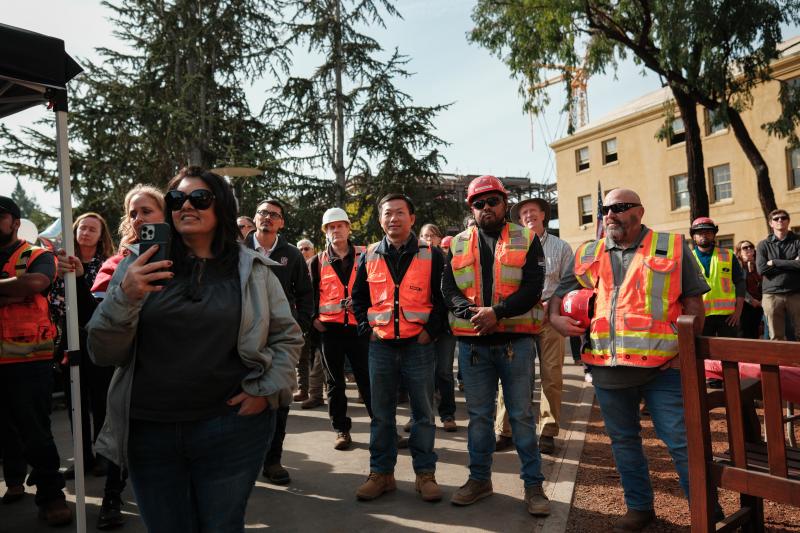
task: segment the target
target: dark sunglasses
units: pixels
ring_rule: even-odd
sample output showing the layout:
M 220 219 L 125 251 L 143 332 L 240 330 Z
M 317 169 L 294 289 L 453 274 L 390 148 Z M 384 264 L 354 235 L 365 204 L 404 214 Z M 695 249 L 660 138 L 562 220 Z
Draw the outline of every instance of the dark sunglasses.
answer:
M 773 222 L 774 221 L 782 221 L 789 220 L 789 217 L 785 215 L 779 215 L 772 217 Z
M 604 216 L 608 214 L 610 211 L 616 214 L 624 212 L 632 208 L 642 206 L 638 203 L 616 203 L 611 205 L 606 206 L 606 205 L 601 206 L 601 211 Z
M 491 207 L 495 207 L 502 202 L 502 198 L 498 196 L 493 196 L 485 199 L 477 200 L 471 204 L 474 209 L 482 210 L 487 204 Z
M 750 250 L 754 249 L 754 246 L 752 245 L 744 245 L 740 248 L 743 250 Z
M 309 247 L 302 247 L 298 249 L 301 251 L 309 251 L 312 249 Z
M 211 206 L 215 197 L 211 191 L 204 189 L 197 189 L 188 194 L 177 190 L 172 190 L 167 193 L 165 197 L 167 208 L 172 211 L 180 210 L 183 206 L 187 199 L 193 207 L 199 210 L 206 210 Z

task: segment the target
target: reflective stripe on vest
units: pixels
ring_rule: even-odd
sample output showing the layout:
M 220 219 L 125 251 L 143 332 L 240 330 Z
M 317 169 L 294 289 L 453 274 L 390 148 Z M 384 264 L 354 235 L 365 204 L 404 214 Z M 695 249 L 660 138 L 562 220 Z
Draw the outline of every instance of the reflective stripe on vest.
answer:
M 432 255 L 429 245 L 421 243 L 399 285 L 396 286 L 384 257 L 375 251 L 380 243 L 374 243 L 367 249 L 365 262 L 371 301 L 371 306 L 366 313 L 374 334 L 381 339 L 398 339 L 415 337 L 421 333 L 428 320 L 433 307 L 431 289 Z
M 732 279 L 733 271 L 733 255 L 730 250 L 715 246 L 711 257 L 708 276 L 696 253 L 693 254 L 711 290 L 703 295 L 706 316 L 711 315 L 729 315 L 734 312 L 736 303 L 735 286 Z
M 605 253 L 605 240 L 581 245 L 575 253 L 575 275 L 582 285 L 595 289 L 596 296 L 594 314 L 590 328 L 590 349 L 582 354 L 582 360 L 587 364 L 605 366 L 629 366 L 652 367 L 660 366 L 677 354 L 678 346 L 676 322 L 682 310 L 679 300 L 681 292 L 681 265 L 683 250 L 682 235 L 649 231 L 634 254 L 621 285 L 615 288 L 610 254 Z
M 353 286 L 360 256 L 365 252 L 365 246 L 355 246 L 355 255 L 352 269 L 349 276 L 347 286 L 344 285 L 332 265 L 326 249 L 319 256 L 320 272 L 320 293 L 318 311 L 318 319 L 322 322 L 350 325 L 356 325 L 357 321 L 350 305 Z
M 522 282 L 523 270 L 534 234 L 527 228 L 508 222 L 503 229 L 495 247 L 493 270 L 493 292 L 491 305 L 495 305 L 503 301 L 518 290 Z M 462 294 L 476 306 L 483 306 L 481 282 L 482 278 L 477 228 L 473 227 L 466 230 L 453 238 L 450 249 L 452 253 L 451 266 L 455 282 Z M 541 332 L 542 326 L 543 310 L 538 303 L 532 310 L 522 315 L 502 319 L 498 321 L 498 332 L 534 334 Z M 450 312 L 449 321 L 453 334 L 459 336 L 475 336 L 478 335 L 469 319 L 459 318 Z
M 50 318 L 49 303 L 48 298 L 41 294 L 36 294 L 25 301 L 0 307 L 0 364 L 7 364 L 52 359 L 56 329 Z M 2 277 L 7 279 L 23 275 L 27 270 L 28 265 L 48 250 L 34 246 L 26 242 L 17 248 L 2 267 Z

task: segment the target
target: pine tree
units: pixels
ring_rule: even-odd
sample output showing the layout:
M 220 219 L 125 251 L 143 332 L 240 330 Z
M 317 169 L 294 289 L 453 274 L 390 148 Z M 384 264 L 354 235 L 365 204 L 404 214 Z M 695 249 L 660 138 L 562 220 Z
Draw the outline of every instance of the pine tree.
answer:
M 41 209 L 37 201 L 29 196 L 21 185 L 17 178 L 15 187 L 11 194 L 11 199 L 14 200 L 20 209 L 22 217 L 31 220 L 40 231 L 50 225 L 55 219 L 43 211 Z

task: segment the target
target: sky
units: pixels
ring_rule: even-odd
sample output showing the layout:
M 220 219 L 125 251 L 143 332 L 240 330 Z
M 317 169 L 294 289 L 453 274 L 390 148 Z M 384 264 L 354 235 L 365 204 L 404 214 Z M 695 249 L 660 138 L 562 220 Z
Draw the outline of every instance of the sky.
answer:
M 412 97 L 416 105 L 453 104 L 435 119 L 436 134 L 450 144 L 441 148 L 446 160 L 441 171 L 449 173 L 528 177 L 537 182 L 555 182 L 554 155 L 547 145 L 566 134 L 566 118 L 561 111 L 564 101 L 562 84 L 550 89 L 552 102 L 545 114 L 534 118 L 523 113 L 517 80 L 512 79 L 505 64 L 486 50 L 468 42 L 466 35 L 473 26 L 470 16 L 475 0 L 397 0 L 395 4 L 403 15 L 402 19 L 387 19 L 385 29 L 370 29 L 369 34 L 376 38 L 387 51 L 396 48 L 410 59 L 407 69 L 415 75 L 396 84 Z M 2 23 L 61 38 L 72 58 L 97 60 L 96 47 L 122 48 L 113 35 L 113 26 L 108 19 L 111 12 L 96 0 L 27 0 L 23 2 L 7 2 L 3 9 Z M 593 77 L 588 81 L 589 120 L 598 119 L 625 103 L 660 87 L 659 79 L 653 75 L 643 76 L 641 68 L 628 61 L 614 74 Z M 21 177 L 23 185 L 48 213 L 57 214 L 58 194 L 44 190 L 39 183 Z M 28 124 L 48 113 L 41 106 L 2 120 L 13 129 Z M 260 110 L 269 82 L 262 82 L 246 89 L 252 110 Z M 0 173 L 0 195 L 9 195 L 15 186 L 15 176 Z M 313 58 L 297 55 L 296 64 L 312 64 Z

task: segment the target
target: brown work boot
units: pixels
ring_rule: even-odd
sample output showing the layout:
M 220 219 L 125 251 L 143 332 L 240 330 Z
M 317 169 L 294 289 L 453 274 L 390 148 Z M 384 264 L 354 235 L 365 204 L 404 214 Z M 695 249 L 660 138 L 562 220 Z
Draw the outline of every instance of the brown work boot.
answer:
M 525 501 L 528 512 L 532 515 L 544 517 L 550 515 L 550 504 L 549 500 L 545 494 L 541 485 L 525 486 Z
M 443 427 L 444 431 L 449 432 L 455 432 L 459 429 L 454 419 L 448 419 L 443 421 Z
M 39 515 L 41 519 L 45 520 L 48 526 L 60 526 L 68 524 L 72 521 L 72 511 L 67 505 L 64 499 L 55 499 L 43 504 L 39 509 Z
M 439 502 L 442 498 L 442 492 L 436 481 L 434 472 L 423 472 L 416 475 L 415 487 L 417 492 L 420 493 L 422 500 L 430 502 Z
M 553 436 L 548 436 L 542 435 L 539 439 L 539 448 L 541 453 L 551 455 L 555 453 L 555 441 Z
M 491 480 L 477 480 L 471 478 L 455 492 L 451 498 L 451 504 L 459 506 L 465 506 L 470 505 L 481 499 L 489 496 L 493 494 L 493 489 Z
M 305 400 L 301 403 L 301 409 L 312 409 L 324 405 L 324 399 L 312 397 Z
M 303 390 L 299 390 L 293 394 L 293 400 L 296 402 L 302 402 L 308 399 L 309 397 L 307 392 Z
M 384 474 L 375 472 L 371 472 L 366 482 L 361 485 L 356 491 L 356 495 L 359 500 L 373 500 L 385 493 L 396 490 L 396 483 L 393 473 Z
M 335 442 L 334 449 L 339 450 L 347 450 L 351 446 L 352 440 L 350 433 L 346 431 L 339 431 L 337 435 Z
M 6 492 L 2 498 L 2 504 L 10 504 L 21 500 L 25 495 L 25 489 L 23 485 L 12 485 L 8 487 Z
M 614 524 L 613 531 L 616 532 L 638 532 L 643 530 L 648 525 L 656 519 L 656 516 L 654 510 L 645 510 L 647 511 L 628 509 L 625 515 Z

